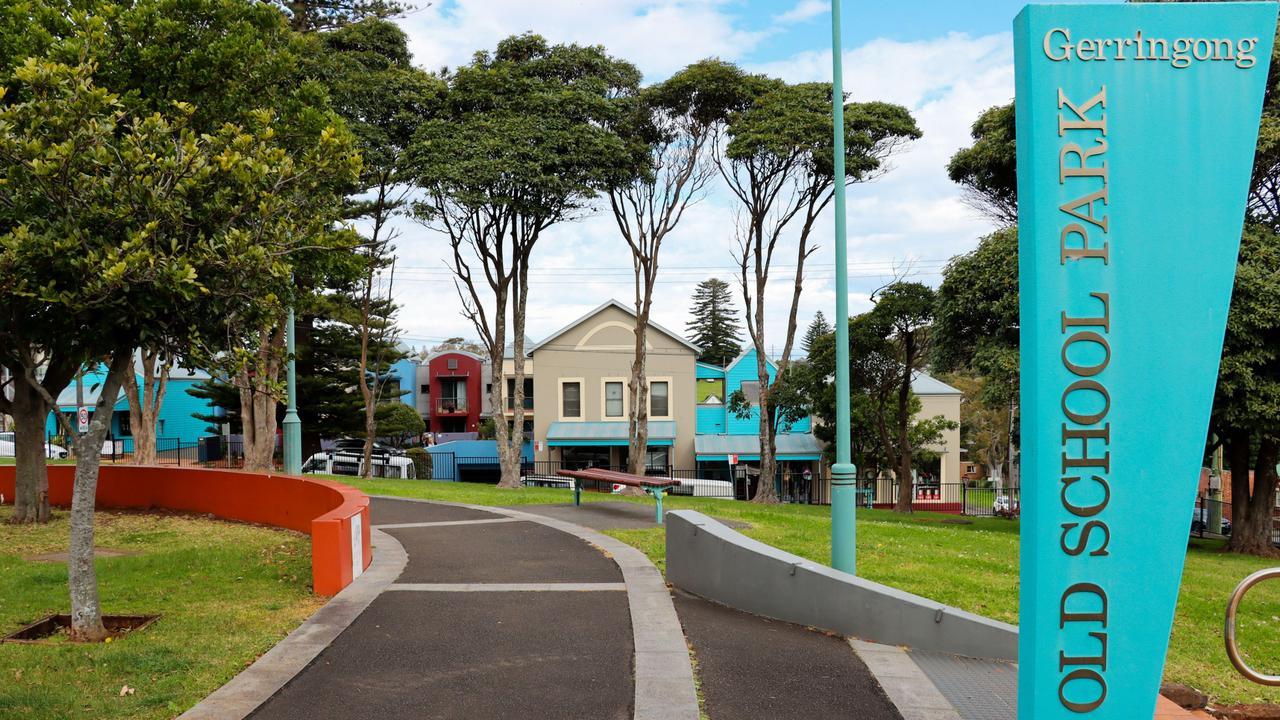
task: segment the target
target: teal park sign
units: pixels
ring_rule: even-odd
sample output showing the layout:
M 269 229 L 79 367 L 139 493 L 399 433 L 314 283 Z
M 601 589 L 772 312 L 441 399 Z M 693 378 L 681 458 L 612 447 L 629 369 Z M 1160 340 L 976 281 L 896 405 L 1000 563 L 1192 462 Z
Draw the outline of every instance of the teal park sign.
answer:
M 1277 18 L 1276 3 L 1029 6 L 1015 20 L 1017 145 L 1020 212 L 1022 507 L 1019 714 L 1025 720 L 1089 718 L 1149 720 L 1153 715 L 1176 604 L 1229 304 Z

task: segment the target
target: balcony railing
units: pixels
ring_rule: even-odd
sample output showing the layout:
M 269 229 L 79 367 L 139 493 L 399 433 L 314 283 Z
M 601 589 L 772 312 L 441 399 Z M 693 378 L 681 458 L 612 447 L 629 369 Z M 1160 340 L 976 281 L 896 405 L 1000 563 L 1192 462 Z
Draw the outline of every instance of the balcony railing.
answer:
M 465 398 L 451 398 L 445 397 L 436 399 L 434 405 L 435 414 L 440 415 L 466 415 L 468 412 L 468 400 Z

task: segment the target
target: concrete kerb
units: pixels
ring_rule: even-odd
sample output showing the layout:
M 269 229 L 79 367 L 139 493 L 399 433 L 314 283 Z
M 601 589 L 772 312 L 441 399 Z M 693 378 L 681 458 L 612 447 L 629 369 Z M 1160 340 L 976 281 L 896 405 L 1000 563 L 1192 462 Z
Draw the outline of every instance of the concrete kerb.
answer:
M 626 587 L 633 631 L 635 660 L 634 720 L 698 720 L 699 713 L 696 689 L 686 640 L 663 576 L 642 552 L 631 546 L 594 530 L 558 519 L 512 509 L 388 496 L 370 496 L 381 499 L 463 507 L 536 523 L 576 536 L 606 552 L 621 570 Z
M 301 672 L 351 624 L 372 602 L 398 578 L 406 566 L 408 558 L 403 546 L 389 534 L 373 529 L 371 538 L 374 551 L 371 564 L 361 575 L 279 643 L 230 681 L 180 716 L 177 720 L 241 720 L 247 717 Z
M 666 517 L 667 576 L 673 585 L 694 594 L 749 613 L 821 629 L 874 642 L 948 654 L 1017 662 L 1018 628 L 814 563 L 747 537 L 696 511 L 671 511 Z

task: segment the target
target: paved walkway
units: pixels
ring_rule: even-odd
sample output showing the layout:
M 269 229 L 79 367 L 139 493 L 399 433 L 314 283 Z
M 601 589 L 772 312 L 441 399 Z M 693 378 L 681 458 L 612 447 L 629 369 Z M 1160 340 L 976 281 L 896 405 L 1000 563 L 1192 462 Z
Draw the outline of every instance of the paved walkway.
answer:
M 705 717 L 715 720 L 792 717 L 879 720 L 1015 720 L 1016 666 L 913 651 L 841 638 L 743 613 L 678 592 L 674 601 L 660 573 L 639 550 L 590 529 L 653 527 L 651 508 L 631 503 L 592 503 L 592 507 L 485 508 L 374 497 L 370 508 L 378 553 L 367 573 L 252 667 L 182 717 L 188 720 L 305 720 L 513 718 L 620 720 L 698 720 L 698 702 L 689 652 L 695 655 Z M 1192 716 L 1163 700 L 1155 720 L 1190 720 Z
M 374 498 L 371 507 L 372 523 L 404 545 L 409 560 L 403 572 L 330 646 L 250 717 L 263 720 L 442 718 L 497 718 L 520 717 L 627 720 L 637 715 L 637 661 L 629 583 L 615 558 L 580 538 L 533 520 L 471 508 Z

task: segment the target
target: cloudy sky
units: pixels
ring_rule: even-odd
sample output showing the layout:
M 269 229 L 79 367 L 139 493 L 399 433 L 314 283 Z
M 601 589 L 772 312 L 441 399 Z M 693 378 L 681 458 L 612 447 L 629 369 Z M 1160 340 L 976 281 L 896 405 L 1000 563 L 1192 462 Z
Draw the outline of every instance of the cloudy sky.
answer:
M 944 170 L 950 156 L 969 141 L 969 127 L 983 109 L 1013 100 L 1014 89 L 1010 24 L 1023 3 L 1013 0 L 919 0 L 905 4 L 844 1 L 845 87 L 855 101 L 881 100 L 902 104 L 912 111 L 925 136 L 892 161 L 892 171 L 874 183 L 852 186 L 849 197 L 849 267 L 852 313 L 869 308 L 869 294 L 898 274 L 935 285 L 947 259 L 971 249 L 992 227 L 964 204 Z M 612 54 L 632 61 L 643 71 L 646 83 L 659 81 L 689 63 L 713 56 L 793 82 L 831 80 L 830 1 L 826 0 L 439 0 L 399 21 L 409 36 L 415 63 L 429 69 L 465 64 L 477 49 L 491 49 L 505 36 L 532 30 L 554 41 L 604 45 Z M 626 302 L 632 297 L 629 255 L 610 215 L 604 212 L 548 231 L 534 252 L 527 333 L 537 341 L 612 297 Z M 733 283 L 733 197 L 716 186 L 664 243 L 654 320 L 673 330 L 684 331 L 694 284 L 713 275 Z M 402 306 L 400 321 L 410 345 L 429 345 L 447 337 L 477 335 L 464 318 L 445 264 L 448 252 L 446 240 L 417 224 L 400 225 L 395 298 Z M 833 219 L 829 210 L 821 225 L 820 248 L 810 262 L 800 312 L 802 328 L 819 309 L 831 317 L 834 311 Z M 768 345 L 781 347 L 794 269 L 779 267 L 766 300 Z

